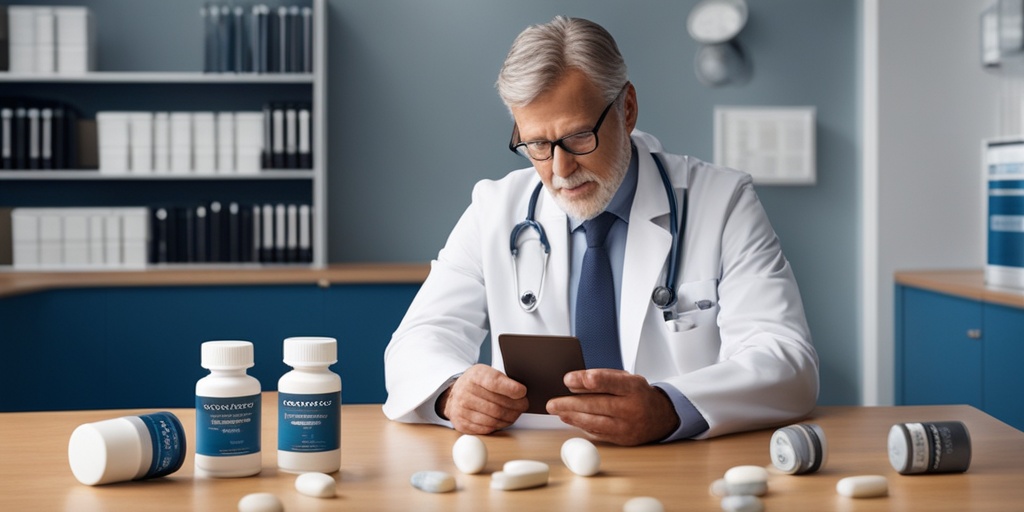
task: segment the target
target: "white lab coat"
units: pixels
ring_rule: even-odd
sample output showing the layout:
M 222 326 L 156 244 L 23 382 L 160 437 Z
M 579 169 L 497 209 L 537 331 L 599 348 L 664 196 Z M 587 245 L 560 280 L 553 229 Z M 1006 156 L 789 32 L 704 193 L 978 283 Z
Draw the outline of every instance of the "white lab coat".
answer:
M 654 382 L 666 382 L 681 391 L 707 420 L 709 428 L 701 438 L 780 424 L 804 416 L 815 404 L 818 391 L 818 361 L 811 339 L 796 281 L 747 174 L 707 164 L 691 157 L 663 153 L 658 139 L 637 130 L 632 135 L 639 157 L 638 183 L 631 210 L 624 258 L 619 326 L 623 368 Z M 434 414 L 433 403 L 455 376 L 477 362 L 481 343 L 491 334 L 493 367 L 504 368 L 496 336 L 501 333 L 570 335 L 568 218 L 544 189 L 536 207 L 537 220 L 544 225 L 552 249 L 537 311 L 528 314 L 519 305 L 510 252 L 510 230 L 525 218 L 529 197 L 540 178 L 532 167 L 512 172 L 502 179 L 480 181 L 474 188 L 471 204 L 459 220 L 385 352 L 385 369 L 388 398 L 382 409 L 389 418 L 405 422 L 428 422 L 451 425 Z M 650 298 L 654 287 L 663 282 L 672 241 L 668 227 L 669 205 L 652 153 L 658 153 L 676 189 L 678 204 L 682 204 L 682 188 L 689 187 L 688 218 L 678 285 L 677 319 L 667 323 Z M 535 231 L 525 229 L 520 237 L 519 288 L 536 290 L 539 285 L 542 253 Z M 711 308 L 697 309 L 695 302 L 711 300 Z M 525 414 L 516 425 L 539 419 Z

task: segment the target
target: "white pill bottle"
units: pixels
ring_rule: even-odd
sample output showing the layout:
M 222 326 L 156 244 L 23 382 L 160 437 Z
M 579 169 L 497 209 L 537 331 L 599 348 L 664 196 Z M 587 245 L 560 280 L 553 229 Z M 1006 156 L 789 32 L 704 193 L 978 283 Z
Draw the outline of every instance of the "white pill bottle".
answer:
M 283 349 L 283 362 L 294 369 L 281 377 L 278 383 L 278 466 L 283 471 L 293 473 L 313 472 L 330 473 L 338 471 L 340 467 L 341 413 L 341 394 L 342 384 L 340 376 L 330 370 L 329 366 L 337 362 L 337 340 L 329 337 L 291 337 L 284 340 Z
M 259 381 L 245 372 L 255 364 L 252 342 L 231 340 L 227 341 L 208 341 L 201 345 L 201 366 L 210 370 L 210 374 L 196 382 L 196 444 L 195 467 L 196 475 L 214 477 L 242 477 L 258 474 L 261 470 L 261 387 Z

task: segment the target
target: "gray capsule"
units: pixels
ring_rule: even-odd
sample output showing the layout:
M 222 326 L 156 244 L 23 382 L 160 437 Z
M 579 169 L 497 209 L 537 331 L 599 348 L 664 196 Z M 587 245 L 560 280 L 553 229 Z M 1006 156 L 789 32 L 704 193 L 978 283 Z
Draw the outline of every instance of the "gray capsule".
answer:
M 451 474 L 441 471 L 421 471 L 412 475 L 410 479 L 411 486 L 426 492 L 437 493 L 445 493 L 455 490 L 456 486 L 456 482 L 454 478 Z

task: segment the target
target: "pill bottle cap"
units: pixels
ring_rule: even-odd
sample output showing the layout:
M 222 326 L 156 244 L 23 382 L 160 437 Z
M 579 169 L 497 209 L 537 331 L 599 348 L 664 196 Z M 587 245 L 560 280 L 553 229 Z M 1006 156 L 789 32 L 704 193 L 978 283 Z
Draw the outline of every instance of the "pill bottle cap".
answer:
M 139 474 L 143 456 L 143 447 L 141 435 L 132 423 L 119 418 L 99 422 L 81 425 L 74 430 L 70 439 L 68 448 L 69 462 L 74 476 L 82 483 L 88 485 L 97 485 L 114 482 L 132 480 Z
M 303 365 L 329 365 L 337 362 L 337 342 L 335 338 L 327 337 L 292 337 L 284 339 L 283 358 L 284 362 L 290 366 Z
M 75 478 L 85 485 L 100 485 L 109 483 L 166 476 L 178 470 L 182 466 L 187 449 L 184 430 L 178 418 L 172 413 L 165 411 L 136 416 L 128 416 L 80 425 L 72 433 L 68 446 L 69 463 Z
M 212 370 L 226 370 L 250 368 L 254 365 L 253 345 L 249 341 L 225 340 L 223 341 L 212 341 L 204 342 L 201 347 L 201 367 Z

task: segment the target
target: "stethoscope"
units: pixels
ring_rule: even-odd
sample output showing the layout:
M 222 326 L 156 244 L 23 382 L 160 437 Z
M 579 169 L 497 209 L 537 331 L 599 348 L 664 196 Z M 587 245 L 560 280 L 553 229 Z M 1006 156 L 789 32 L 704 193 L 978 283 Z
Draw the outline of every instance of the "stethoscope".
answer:
M 535 218 L 535 208 L 544 183 L 538 183 L 531 195 L 525 220 L 515 225 L 511 231 L 510 246 L 512 261 L 513 278 L 520 306 L 527 312 L 535 311 L 540 301 L 545 282 L 547 261 L 550 253 L 550 245 L 543 227 Z M 668 267 L 665 284 L 656 286 L 651 294 L 652 302 L 660 309 L 666 311 L 676 304 L 677 297 L 675 290 L 679 265 L 679 254 L 681 253 L 687 219 L 687 189 L 683 188 L 683 201 L 682 218 L 678 220 L 678 213 L 675 193 L 668 175 L 660 159 L 652 153 L 655 162 L 661 177 L 668 201 L 671 219 L 669 228 L 672 239 L 671 251 L 668 257 Z M 523 229 L 532 229 L 537 232 L 544 254 L 538 292 L 527 290 L 521 293 L 517 272 L 517 258 L 519 250 L 516 243 Z

